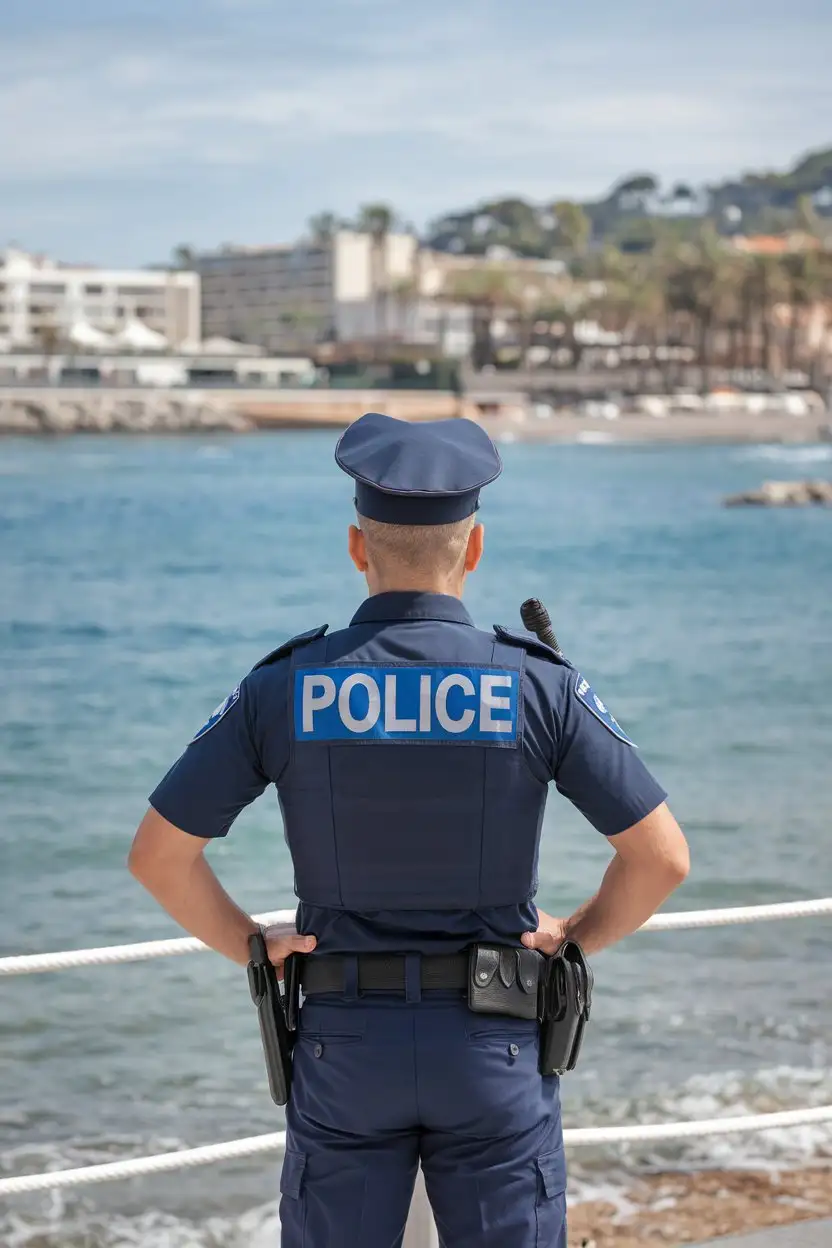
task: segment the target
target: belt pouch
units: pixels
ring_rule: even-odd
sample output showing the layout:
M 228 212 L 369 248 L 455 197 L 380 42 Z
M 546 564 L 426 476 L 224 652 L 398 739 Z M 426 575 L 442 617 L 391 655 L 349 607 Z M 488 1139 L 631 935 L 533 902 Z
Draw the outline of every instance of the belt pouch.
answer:
M 539 976 L 542 959 L 535 950 L 507 946 L 475 945 L 469 949 L 468 982 L 468 1007 L 474 1012 L 534 1020 L 538 1015 Z
M 579 943 L 567 940 L 553 957 L 548 959 L 543 975 L 540 1003 L 541 1030 L 540 1045 L 540 1073 L 545 1076 L 565 1073 L 573 1069 L 577 1062 L 587 1021 L 590 1015 L 593 976 Z

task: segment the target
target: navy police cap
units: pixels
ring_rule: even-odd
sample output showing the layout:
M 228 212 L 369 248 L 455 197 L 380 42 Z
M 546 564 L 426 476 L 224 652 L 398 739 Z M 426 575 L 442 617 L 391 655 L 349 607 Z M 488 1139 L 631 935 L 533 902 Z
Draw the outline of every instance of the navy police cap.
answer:
M 387 523 L 409 525 L 439 525 L 463 519 L 477 511 L 480 489 L 498 477 L 503 468 L 497 449 L 488 434 L 477 423 L 463 418 L 417 423 L 409 422 L 371 411 L 358 419 L 340 436 L 335 453 L 336 462 L 356 483 L 355 505 L 360 516 Z

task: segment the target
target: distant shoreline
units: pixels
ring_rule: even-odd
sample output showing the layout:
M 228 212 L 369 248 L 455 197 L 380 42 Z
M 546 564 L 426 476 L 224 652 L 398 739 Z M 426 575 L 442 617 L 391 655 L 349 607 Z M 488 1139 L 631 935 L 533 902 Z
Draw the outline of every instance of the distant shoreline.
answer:
M 0 436 L 50 437 L 113 433 L 134 436 L 234 433 L 312 429 L 342 430 L 365 411 L 378 409 L 407 420 L 433 420 L 464 416 L 478 420 L 500 442 L 547 442 L 607 445 L 642 443 L 740 444 L 757 443 L 810 444 L 832 440 L 831 417 L 817 406 L 796 415 L 773 402 L 770 409 L 748 411 L 735 407 L 691 409 L 683 407 L 658 416 L 644 411 L 621 411 L 612 404 L 598 405 L 604 414 L 591 416 L 580 410 L 540 408 L 520 395 L 474 400 L 448 392 L 377 390 L 358 391 L 324 390 L 277 391 L 247 390 L 153 390 L 134 388 L 16 387 L 0 391 Z

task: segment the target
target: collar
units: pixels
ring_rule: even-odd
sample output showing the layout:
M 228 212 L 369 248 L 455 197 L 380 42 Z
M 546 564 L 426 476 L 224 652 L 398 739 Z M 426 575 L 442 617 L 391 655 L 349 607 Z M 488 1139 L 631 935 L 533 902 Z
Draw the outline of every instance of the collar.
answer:
M 415 591 L 390 591 L 371 596 L 363 602 L 351 621 L 351 625 L 379 622 L 393 622 L 413 620 L 436 620 L 473 626 L 473 621 L 461 600 L 449 595 Z

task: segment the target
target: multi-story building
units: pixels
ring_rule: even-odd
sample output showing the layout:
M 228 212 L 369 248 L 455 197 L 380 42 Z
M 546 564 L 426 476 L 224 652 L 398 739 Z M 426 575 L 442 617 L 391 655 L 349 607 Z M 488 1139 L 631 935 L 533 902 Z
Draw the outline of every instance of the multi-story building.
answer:
M 196 257 L 196 266 L 202 282 L 202 316 L 204 333 L 256 343 L 268 349 L 278 349 L 290 343 L 387 337 L 386 315 L 396 289 L 411 280 L 417 243 L 411 235 L 390 233 L 379 241 L 356 231 L 340 230 L 329 237 L 294 244 L 257 247 L 228 247 Z
M 508 270 L 515 282 L 541 283 L 564 271 L 563 263 L 516 258 L 511 255 L 458 256 L 422 248 L 412 234 L 391 234 L 380 239 L 344 229 L 325 239 L 284 246 L 227 248 L 197 257 L 196 265 L 202 280 L 202 316 L 205 335 L 218 335 L 258 344 L 270 350 L 325 341 L 355 342 L 368 340 L 422 344 L 452 356 L 466 356 L 472 343 L 472 306 L 450 300 L 446 289 L 454 275 L 474 269 Z
M 145 342 L 174 347 L 201 340 L 200 283 L 197 273 L 157 269 L 115 270 L 60 263 L 11 248 L 0 255 L 0 337 L 11 346 L 35 347 L 69 341 L 89 346 L 123 345 L 140 347 Z

